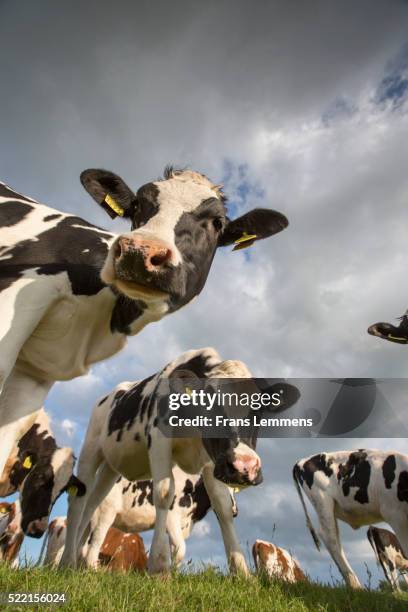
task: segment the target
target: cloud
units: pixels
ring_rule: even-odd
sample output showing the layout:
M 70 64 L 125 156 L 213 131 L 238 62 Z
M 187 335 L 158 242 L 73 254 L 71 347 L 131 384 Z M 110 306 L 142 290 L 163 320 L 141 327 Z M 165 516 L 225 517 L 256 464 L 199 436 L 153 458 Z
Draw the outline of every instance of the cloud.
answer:
M 167 162 L 193 166 L 225 185 L 232 217 L 255 206 L 273 207 L 286 213 L 291 224 L 286 231 L 245 251 L 233 253 L 228 248 L 218 252 L 204 291 L 193 304 L 140 332 L 120 355 L 95 366 L 86 377 L 55 385 L 46 402 L 59 434 L 78 451 L 93 403 L 121 380 L 134 380 L 148 376 L 184 350 L 214 345 L 225 358 L 242 358 L 256 376 L 331 377 L 406 377 L 406 348 L 367 336 L 367 325 L 380 320 L 392 320 L 406 309 L 406 205 L 408 198 L 407 158 L 406 39 L 408 16 L 405 2 L 366 0 L 355 2 L 316 1 L 313 5 L 281 1 L 250 3 L 221 1 L 202 4 L 183 2 L 149 4 L 121 2 L 121 10 L 106 0 L 59 4 L 46 0 L 1 3 L 0 13 L 7 26 L 0 39 L 0 68 L 6 92 L 0 99 L 1 143 L 0 162 L 4 179 L 21 191 L 59 209 L 74 212 L 99 225 L 120 231 L 126 224 L 111 222 L 80 187 L 78 174 L 87 167 L 104 167 L 118 172 L 134 188 L 159 175 Z M 318 450 L 374 445 L 387 449 L 398 441 L 376 440 L 262 440 L 259 446 L 266 472 L 263 486 L 239 495 L 240 514 L 236 523 L 243 543 L 259 538 L 271 539 L 295 553 L 307 571 L 330 581 L 329 555 L 314 550 L 291 482 L 290 469 L 296 459 Z M 214 515 L 205 520 L 211 530 L 202 538 L 196 528 L 187 545 L 187 559 L 224 561 L 221 539 Z M 351 564 L 362 574 L 367 553 L 364 534 L 344 528 L 343 533 Z

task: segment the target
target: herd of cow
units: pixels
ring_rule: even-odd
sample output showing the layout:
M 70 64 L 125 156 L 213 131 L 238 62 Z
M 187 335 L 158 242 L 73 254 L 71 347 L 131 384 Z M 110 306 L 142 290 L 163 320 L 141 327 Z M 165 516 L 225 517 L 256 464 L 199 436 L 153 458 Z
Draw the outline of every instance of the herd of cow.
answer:
M 212 507 L 219 522 L 230 571 L 249 573 L 232 521 L 237 513 L 234 490 L 262 483 L 261 459 L 256 451 L 257 431 L 244 439 L 236 432 L 227 438 L 170 438 L 161 433 L 157 391 L 163 379 L 251 378 L 251 371 L 239 360 L 223 360 L 213 348 L 188 351 L 143 381 L 119 383 L 108 396 L 100 399 L 92 413 L 75 474 L 73 449 L 58 447 L 43 404 L 53 382 L 82 376 L 95 363 L 108 358 L 126 346 L 126 338 L 190 302 L 203 289 L 217 248 L 233 245 L 235 251 L 280 232 L 289 224 L 283 213 L 257 208 L 232 221 L 227 215 L 226 200 L 221 188 L 199 172 L 166 168 L 164 177 L 141 187 L 135 194 L 118 175 L 102 170 L 85 170 L 80 179 L 86 190 L 111 217 L 122 217 L 129 222 L 129 230 L 115 235 L 70 214 L 51 209 L 0 183 L 0 436 L 0 497 L 19 492 L 18 502 L 0 504 L 0 548 L 2 560 L 15 564 L 24 535 L 40 538 L 45 533 L 45 563 L 63 566 L 105 566 L 117 570 L 146 569 L 151 573 L 168 571 L 173 560 L 179 566 L 185 555 L 185 542 L 195 525 Z M 356 589 L 360 584 L 343 553 L 337 522 L 338 518 L 356 528 L 369 524 L 368 538 L 391 586 L 398 589 L 399 572 L 408 572 L 408 455 L 362 449 L 349 452 L 322 453 L 296 462 L 292 475 L 315 543 L 319 548 L 319 538 L 312 525 L 303 496 L 304 492 L 317 512 L 321 537 L 347 583 Z M 258 539 L 252 548 L 256 569 L 292 582 L 308 578 L 288 551 Z M 368 329 L 371 334 L 399 343 L 408 343 L 408 316 L 404 316 L 399 327 L 379 322 Z M 65 492 L 69 493 L 68 516 L 48 521 L 54 503 Z M 148 559 L 139 533 L 155 529 Z M 371 525 L 383 521 L 392 526 L 395 534 Z M 299 395 L 289 393 L 285 409 L 295 402 Z

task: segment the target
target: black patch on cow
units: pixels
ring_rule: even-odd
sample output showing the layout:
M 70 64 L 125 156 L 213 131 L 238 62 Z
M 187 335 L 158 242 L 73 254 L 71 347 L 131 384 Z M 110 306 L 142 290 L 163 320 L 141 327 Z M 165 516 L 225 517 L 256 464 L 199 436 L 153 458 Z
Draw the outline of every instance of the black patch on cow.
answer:
M 397 488 L 397 494 L 398 498 L 400 501 L 404 501 L 408 503 L 408 471 L 404 470 L 402 470 L 399 475 L 398 483 Z
M 368 487 L 371 471 L 371 467 L 369 462 L 367 459 L 367 454 L 363 449 L 350 454 L 348 459 L 345 465 L 341 464 L 339 466 L 337 478 L 342 481 L 342 488 L 344 496 L 348 496 L 352 487 L 357 487 L 358 489 L 354 496 L 355 500 L 362 504 L 369 502 L 368 495 Z
M 53 453 L 58 449 L 55 439 L 48 430 L 38 431 L 40 427 L 40 423 L 35 423 L 20 439 L 17 445 L 17 460 L 10 472 L 9 481 L 16 491 L 30 471 L 25 468 L 22 465 L 26 457 L 31 456 L 34 464 L 32 470 L 37 467 L 39 460 L 42 466 L 49 464 Z
M 208 362 L 213 359 L 213 355 L 205 355 L 201 353 L 177 366 L 172 373 L 173 374 L 180 370 L 184 370 L 191 371 L 199 378 L 206 378 L 214 367 L 213 361 L 209 366 Z
M 195 483 L 194 489 L 192 493 L 193 504 L 193 510 L 191 515 L 193 522 L 201 521 L 206 515 L 211 507 L 211 503 L 206 489 L 202 477 Z
M 137 487 L 140 492 L 135 498 L 132 506 L 136 506 L 136 502 L 140 507 L 146 501 L 151 505 L 153 505 L 153 491 L 152 480 L 142 480 L 137 482 Z
M 135 493 L 137 488 L 137 483 L 136 483 L 134 484 L 133 484 L 132 488 L 132 492 Z
M 151 448 L 152 440 L 150 433 L 148 433 L 147 436 L 147 446 L 149 450 Z
M 132 484 L 131 482 L 128 482 L 128 484 L 124 486 L 122 490 L 122 494 L 125 494 L 130 488 Z
M 121 393 L 117 392 L 115 398 L 112 409 L 109 416 L 108 427 L 108 436 L 117 431 L 117 439 L 119 442 L 125 429 L 129 430 L 132 426 L 137 416 L 143 409 L 143 404 L 148 402 L 149 396 L 143 397 L 143 392 L 146 386 L 154 377 L 153 375 L 136 384 L 127 391 L 121 390 Z
M 17 192 L 9 187 L 3 183 L 0 183 L 0 197 L 22 200 L 33 203 L 33 204 L 37 204 L 37 202 L 36 202 L 30 198 Z
M 139 188 L 136 195 L 137 197 L 134 208 L 134 211 L 132 215 L 132 230 L 136 229 L 145 225 L 156 213 L 157 215 L 159 209 L 158 198 L 160 192 L 158 187 L 154 183 L 150 182 Z
M 21 277 L 26 270 L 36 268 L 38 274 L 51 275 L 66 272 L 70 281 L 73 294 L 78 295 L 94 295 L 105 287 L 99 276 L 108 252 L 108 247 L 104 240 L 112 236 L 104 231 L 97 232 L 95 227 L 78 217 L 70 216 L 60 220 L 52 227 L 26 240 L 20 242 L 15 246 L 2 252 L 10 257 L 0 262 L 0 273 L 3 280 L 1 288 L 7 287 L 15 280 Z M 90 251 L 84 253 L 85 249 Z
M 108 399 L 109 395 L 107 396 L 106 396 L 99 401 L 97 405 L 100 406 Z
M 10 227 L 20 222 L 33 210 L 33 206 L 22 202 L 11 201 L 0 204 L 0 227 Z
M 382 471 L 386 488 L 390 489 L 392 484 L 395 479 L 396 463 L 395 455 L 389 455 L 385 460 L 382 467 Z
M 153 421 L 153 427 L 157 427 L 159 420 L 157 416 L 156 416 Z
M 119 295 L 117 299 L 111 315 L 110 328 L 112 333 L 117 332 L 125 334 L 131 334 L 131 324 L 141 316 L 146 306 L 141 300 L 133 300 L 123 295 Z
M 141 440 L 140 433 L 138 432 L 136 432 L 134 436 L 134 440 L 138 442 Z
M 296 463 L 294 470 L 296 470 L 296 476 L 302 486 L 305 481 L 310 490 L 314 480 L 314 473 L 321 470 L 327 477 L 331 477 L 333 473 L 331 466 L 332 462 L 331 458 L 327 459 L 326 454 L 322 453 L 314 456 L 309 459 L 303 464 L 303 468 L 300 468 Z
M 51 214 L 44 217 L 43 220 L 45 222 L 46 222 L 57 219 L 63 216 L 61 215 L 63 214 L 57 213 L 53 214 Z
M 193 501 L 192 496 L 194 488 L 192 481 L 189 479 L 187 479 L 181 495 L 179 499 L 179 506 L 184 507 L 188 507 L 188 508 L 192 505 Z

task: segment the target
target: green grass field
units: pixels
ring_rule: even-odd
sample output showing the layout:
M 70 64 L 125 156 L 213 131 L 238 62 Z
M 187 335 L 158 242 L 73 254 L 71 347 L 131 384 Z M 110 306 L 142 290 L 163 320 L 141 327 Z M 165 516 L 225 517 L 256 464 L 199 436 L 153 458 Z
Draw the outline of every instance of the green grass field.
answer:
M 42 567 L 13 570 L 5 566 L 0 566 L 0 592 L 26 591 L 33 592 L 66 592 L 69 601 L 58 608 L 66 612 L 79 610 L 113 612 L 136 610 L 173 611 L 195 610 L 227 611 L 231 610 L 284 611 L 343 612 L 350 611 L 379 612 L 408 610 L 408 593 L 395 595 L 390 592 L 370 591 L 353 592 L 343 587 L 336 588 L 314 584 L 289 585 L 256 577 L 248 579 L 226 576 L 213 569 L 206 569 L 197 573 L 176 573 L 166 578 L 132 574 L 122 575 L 103 572 L 66 570 L 60 571 Z M 23 605 L 19 606 L 13 605 L 1 607 L 6 610 L 44 610 L 48 606 Z

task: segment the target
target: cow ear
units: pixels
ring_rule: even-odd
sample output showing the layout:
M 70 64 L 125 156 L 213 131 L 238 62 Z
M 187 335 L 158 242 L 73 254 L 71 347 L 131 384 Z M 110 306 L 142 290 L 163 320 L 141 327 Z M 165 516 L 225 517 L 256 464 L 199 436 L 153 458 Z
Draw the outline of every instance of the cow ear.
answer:
M 169 375 L 170 382 L 172 391 L 180 393 L 189 393 L 193 389 L 200 389 L 200 380 L 196 374 L 192 371 L 188 369 L 178 368 L 180 369 L 175 368 Z
M 82 497 L 86 492 L 86 485 L 79 479 L 75 475 L 71 475 L 71 476 L 64 490 L 66 490 L 70 496 L 75 497 Z
M 234 251 L 251 246 L 255 241 L 269 237 L 285 229 L 288 225 L 288 220 L 283 214 L 273 210 L 257 208 L 228 223 L 220 237 L 218 242 L 218 246 L 227 246 L 235 243 Z
M 109 171 L 98 169 L 87 169 L 82 172 L 80 176 L 81 183 L 88 192 L 94 199 L 109 215 L 112 219 L 118 216 L 125 217 L 131 217 L 136 203 L 136 195 L 119 176 Z
M 26 451 L 22 457 L 21 458 L 21 467 L 28 472 L 29 471 L 30 471 L 35 464 L 37 460 L 37 458 L 36 454 L 31 451 Z

